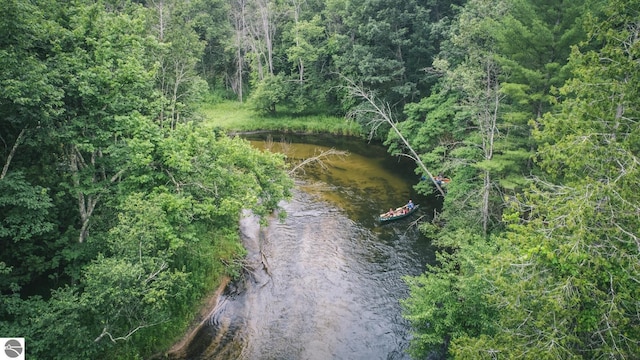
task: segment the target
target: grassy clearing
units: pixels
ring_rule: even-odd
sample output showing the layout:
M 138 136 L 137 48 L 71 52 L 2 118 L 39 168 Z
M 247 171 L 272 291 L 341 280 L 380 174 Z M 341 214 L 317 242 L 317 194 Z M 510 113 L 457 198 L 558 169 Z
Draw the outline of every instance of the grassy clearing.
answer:
M 205 125 L 214 128 L 221 128 L 230 132 L 243 132 L 263 130 L 270 131 L 313 133 L 329 133 L 339 135 L 359 136 L 363 133 L 359 124 L 340 117 L 321 115 L 295 116 L 283 114 L 272 117 L 260 116 L 245 104 L 233 101 L 224 101 L 217 103 L 202 103 L 199 109 L 204 118 Z

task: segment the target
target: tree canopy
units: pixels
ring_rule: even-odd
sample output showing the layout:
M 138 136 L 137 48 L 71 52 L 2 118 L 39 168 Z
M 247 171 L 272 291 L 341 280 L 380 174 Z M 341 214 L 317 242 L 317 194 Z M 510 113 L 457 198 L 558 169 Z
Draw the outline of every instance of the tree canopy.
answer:
M 417 142 L 426 133 L 425 159 L 449 172 L 454 184 L 446 195 L 443 216 L 424 226 L 442 247 L 439 264 L 416 278 L 406 278 L 412 293 L 404 302 L 405 316 L 413 323 L 415 335 L 410 352 L 419 359 L 433 353 L 449 358 L 579 359 L 632 358 L 638 353 L 638 280 L 638 197 L 631 189 L 638 186 L 638 149 L 636 144 L 638 117 L 635 96 L 638 79 L 638 2 L 613 1 L 589 2 L 591 12 L 556 4 L 520 1 L 487 2 L 470 0 L 455 21 L 448 50 L 433 65 L 442 69 L 441 92 L 407 108 L 407 129 L 414 128 Z
M 0 6 L 0 63 L 4 68 L 0 80 L 0 128 L 2 171 L 0 178 L 0 238 L 4 247 L 0 261 L 0 332 L 29 338 L 29 357 L 35 359 L 140 358 L 167 347 L 183 330 L 195 307 L 223 275 L 236 274 L 244 251 L 238 240 L 238 221 L 244 208 L 266 217 L 287 196 L 292 185 L 281 156 L 256 151 L 246 142 L 200 127 L 191 112 L 200 80 L 197 67 L 203 47 L 194 47 L 198 37 L 193 27 L 182 24 L 177 16 L 162 37 L 157 35 L 153 15 L 158 9 L 128 2 L 78 1 L 64 5 L 51 1 L 3 0 Z
M 408 154 L 416 160 L 416 178 L 442 173 L 452 180 L 443 191 L 427 180 L 415 185 L 418 192 L 444 197 L 442 211 L 419 227 L 439 247 L 438 261 L 420 276 L 405 278 L 411 292 L 403 302 L 405 316 L 414 327 L 410 353 L 418 359 L 436 355 L 449 358 L 632 358 L 639 353 L 638 283 L 640 127 L 638 123 L 640 3 L 636 0 L 533 1 L 529 0 L 372 1 L 366 0 L 295 1 L 253 0 L 76 0 L 65 4 L 50 0 L 0 0 L 0 238 L 4 247 L 0 263 L 0 333 L 29 337 L 29 358 L 143 358 L 167 347 L 184 329 L 195 304 L 215 285 L 211 280 L 237 273 L 244 251 L 238 240 L 238 221 L 243 208 L 265 217 L 290 195 L 291 182 L 282 156 L 256 151 L 246 142 L 202 127 L 197 105 L 204 99 L 245 101 L 261 116 L 322 114 L 353 115 L 396 155 Z

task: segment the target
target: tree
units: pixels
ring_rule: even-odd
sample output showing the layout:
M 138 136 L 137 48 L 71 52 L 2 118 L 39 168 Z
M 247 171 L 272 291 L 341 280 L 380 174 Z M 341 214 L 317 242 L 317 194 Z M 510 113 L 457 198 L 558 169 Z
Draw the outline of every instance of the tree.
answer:
M 151 1 L 152 9 L 156 16 L 156 26 L 158 46 L 154 48 L 152 53 L 158 64 L 157 79 L 157 84 L 163 96 L 163 100 L 160 104 L 161 108 L 158 121 L 161 126 L 175 127 L 176 123 L 188 118 L 189 112 L 193 110 L 187 105 L 200 99 L 207 88 L 204 80 L 197 75 L 197 66 L 204 52 L 205 44 L 193 28 L 198 25 L 192 10 L 197 4 L 178 2 L 171 0 L 162 0 L 158 1 Z
M 487 235 L 492 221 L 496 216 L 492 196 L 495 186 L 492 176 L 496 168 L 501 166 L 494 160 L 501 134 L 499 129 L 502 118 L 502 110 L 504 98 L 502 87 L 504 73 L 500 64 L 496 38 L 499 20 L 508 12 L 506 1 L 492 2 L 481 0 L 468 2 L 456 21 L 451 34 L 451 43 L 458 49 L 465 49 L 465 56 L 463 61 L 457 64 L 445 59 L 434 61 L 435 68 L 446 75 L 445 85 L 459 92 L 460 108 L 468 115 L 471 128 L 464 145 L 479 149 L 479 157 L 467 159 L 479 170 L 478 178 L 481 180 L 479 205 L 482 230 Z M 477 152 L 470 149 L 466 154 L 473 155 Z
M 407 320 L 411 323 L 415 336 L 411 342 L 409 351 L 413 358 L 422 359 L 436 356 L 445 358 L 451 342 L 457 342 L 459 338 L 468 336 L 473 337 L 497 332 L 493 319 L 498 316 L 497 307 L 487 301 L 481 294 L 485 293 L 487 270 L 486 264 L 488 257 L 496 251 L 479 236 L 462 229 L 449 235 L 472 240 L 474 246 L 463 247 L 459 253 L 453 254 L 442 252 L 437 255 L 437 265 L 431 265 L 423 275 L 405 278 L 412 296 L 401 302 Z
M 294 22 L 289 31 L 284 33 L 283 37 L 293 44 L 284 50 L 291 67 L 291 90 L 288 101 L 293 105 L 294 112 L 300 113 L 310 109 L 315 104 L 324 104 L 327 100 L 324 95 L 326 86 L 321 80 L 326 77 L 319 70 L 323 68 L 317 65 L 326 51 L 326 40 L 324 28 L 318 15 L 313 16 L 310 20 L 300 19 L 301 4 L 294 2 Z
M 640 73 L 638 62 L 640 43 L 638 18 L 639 2 L 608 1 L 600 18 L 591 18 L 590 37 L 595 43 L 584 46 L 585 50 L 574 49 L 570 59 L 574 77 L 559 91 L 566 99 L 560 103 L 560 113 L 545 115 L 536 136 L 542 144 L 539 153 L 540 163 L 550 176 L 563 185 L 545 186 L 541 180 L 534 196 L 534 225 L 530 229 L 535 231 L 537 242 L 528 243 L 523 251 L 531 253 L 532 273 L 520 281 L 545 279 L 547 289 L 555 289 L 538 298 L 540 302 L 549 304 L 558 299 L 567 304 L 563 309 L 533 310 L 531 321 L 524 322 L 527 331 L 548 334 L 542 345 L 554 341 L 565 351 L 576 356 L 625 358 L 638 353 L 638 304 L 630 299 L 637 298 L 638 258 L 638 213 L 640 201 L 637 194 L 639 155 L 637 143 L 639 109 L 634 99 L 638 96 Z M 554 314 L 558 320 L 550 332 L 549 314 Z M 521 312 L 531 310 L 529 302 L 516 309 Z M 559 342 L 562 337 L 573 341 Z M 599 49 L 589 50 L 595 44 Z
M 560 90 L 559 112 L 544 114 L 534 135 L 540 144 L 537 161 L 545 172 L 545 177 L 535 179 L 534 186 L 521 197 L 508 199 L 513 209 L 504 217 L 510 224 L 509 231 L 495 240 L 498 251 L 486 265 L 484 300 L 496 308 L 495 333 L 467 334 L 452 341 L 449 353 L 455 357 L 466 358 L 484 354 L 508 358 L 538 359 L 543 358 L 631 358 L 639 351 L 638 297 L 638 215 L 640 200 L 635 190 L 639 184 L 637 135 L 638 107 L 633 100 L 638 94 L 638 11 L 640 3 L 613 0 L 605 3 L 598 17 L 591 17 L 589 23 L 591 41 L 573 49 L 570 61 L 573 76 Z
M 243 103 L 244 97 L 244 85 L 245 57 L 245 53 L 246 25 L 244 24 L 245 18 L 244 12 L 245 10 L 244 0 L 233 2 L 231 13 L 233 21 L 233 26 L 234 32 L 232 44 L 234 51 L 234 72 L 230 79 L 232 89 L 237 95 L 239 101 Z
M 20 291 L 22 287 L 39 278 L 44 276 L 57 267 L 57 261 L 51 261 L 50 250 L 58 246 L 53 239 L 49 237 L 55 227 L 54 219 L 51 213 L 53 202 L 46 188 L 30 184 L 21 172 L 12 172 L 6 177 L 0 180 L 0 212 L 2 216 L 0 220 L 0 238 L 3 244 L 4 252 L 2 263 L 14 270 L 0 280 L 0 291 Z
M 280 105 L 289 97 L 290 91 L 290 85 L 283 75 L 271 75 L 266 77 L 261 82 L 256 83 L 250 99 L 250 101 L 254 109 L 260 113 L 265 114 L 275 114 L 278 105 Z
M 425 165 L 411 145 L 402 134 L 398 128 L 398 123 L 393 117 L 391 110 L 388 104 L 383 104 L 378 101 L 374 95 L 358 86 L 348 79 L 348 90 L 355 96 L 361 98 L 365 102 L 361 108 L 354 110 L 352 117 L 362 117 L 370 119 L 370 126 L 372 129 L 372 134 L 383 124 L 391 127 L 396 135 L 401 139 L 404 145 L 411 154 L 406 155 L 417 163 L 422 171 L 429 175 L 429 178 L 441 195 L 444 196 L 444 192 L 433 175 Z
M 127 140 L 134 136 L 135 122 L 149 120 L 144 116 L 153 114 L 153 91 L 152 82 L 153 72 L 146 68 L 141 61 L 145 53 L 148 38 L 144 34 L 145 29 L 141 11 L 134 12 L 132 16 L 105 12 L 99 5 L 80 7 L 74 18 L 74 29 L 65 29 L 63 35 L 68 47 L 55 50 L 54 56 L 64 71 L 61 75 L 64 82 L 65 100 L 66 106 L 55 136 L 64 146 L 65 164 L 72 180 L 72 191 L 76 197 L 80 218 L 79 243 L 86 241 L 91 218 L 101 198 L 123 174 L 127 156 Z
M 455 11 L 452 5 L 462 3 L 455 0 L 444 5 L 433 2 L 405 1 L 401 3 L 394 1 L 369 1 L 360 0 L 346 3 L 335 2 L 326 8 L 331 14 L 326 17 L 339 25 L 327 25 L 326 28 L 336 29 L 337 34 L 333 36 L 338 42 L 340 49 L 333 57 L 332 61 L 337 72 L 376 92 L 390 104 L 396 114 L 408 102 L 428 94 L 431 83 L 423 81 L 423 68 L 428 68 L 437 52 L 439 34 L 433 30 L 441 20 Z
M 0 116 L 2 123 L 0 130 L 2 168 L 0 179 L 6 176 L 14 159 L 28 157 L 27 153 L 21 156 L 20 151 L 28 151 L 29 145 L 37 144 L 43 128 L 48 128 L 60 113 L 62 100 L 64 93 L 57 85 L 59 78 L 58 69 L 48 67 L 46 62 L 47 50 L 47 43 L 56 33 L 56 24 L 47 19 L 41 8 L 30 3 L 6 0 L 2 2 L 0 13 L 0 30 L 5 36 L 0 37 L 0 64 L 3 70 L 0 76 Z M 27 144 L 27 149 L 22 148 Z
M 494 225 L 499 227 L 504 195 L 515 196 L 527 185 L 526 175 L 537 171 L 531 159 L 536 146 L 531 138 L 530 120 L 537 121 L 543 111 L 550 109 L 553 98 L 550 94 L 552 87 L 560 85 L 566 76 L 563 46 L 582 37 L 579 22 L 575 21 L 576 8 L 572 6 L 559 10 L 556 4 L 509 0 L 490 4 L 485 1 L 471 1 L 460 11 L 460 15 L 452 24 L 438 56 L 429 70 L 431 76 L 440 76 L 440 82 L 431 95 L 415 105 L 410 103 L 405 109 L 407 120 L 400 124 L 411 136 L 410 141 L 418 146 L 426 161 L 455 178 L 449 190 L 444 212 L 451 214 L 449 220 L 459 214 L 469 219 L 469 226 L 478 223 L 486 234 Z M 394 135 L 390 134 L 386 142 L 392 150 L 396 147 Z M 420 186 L 425 192 L 432 189 Z M 469 193 L 478 194 L 477 199 Z
M 521 247 L 524 243 L 539 244 L 541 239 L 525 235 L 534 228 L 514 234 L 503 235 L 504 219 L 513 220 L 513 213 L 502 214 L 505 205 L 518 203 L 517 198 L 527 186 L 525 175 L 540 172 L 531 160 L 536 144 L 530 136 L 531 126 L 541 121 L 542 112 L 552 108 L 551 86 L 561 84 L 566 77 L 564 61 L 558 58 L 564 52 L 560 46 L 581 37 L 580 25 L 571 14 L 577 9 L 570 7 L 560 14 L 557 4 L 509 0 L 502 2 L 470 1 L 462 10 L 430 71 L 442 80 L 431 96 L 405 108 L 407 120 L 399 125 L 403 131 L 414 135 L 408 140 L 417 146 L 426 163 L 452 174 L 453 181 L 448 185 L 443 214 L 434 220 L 442 229 L 435 234 L 430 226 L 424 225 L 440 248 L 440 268 L 431 268 L 421 279 L 407 279 L 412 292 L 406 303 L 405 314 L 416 330 L 412 350 L 423 357 L 434 351 L 461 358 L 487 357 L 546 358 L 550 342 L 533 343 L 534 331 L 524 335 L 520 329 L 532 311 L 561 316 L 559 309 L 573 306 L 572 302 L 559 302 L 557 297 L 544 298 L 540 293 L 549 283 L 540 278 L 530 281 L 532 267 Z M 511 313 L 506 309 L 530 300 L 531 307 L 527 312 Z M 532 208 L 523 208 L 519 219 L 530 219 Z M 546 328 L 544 333 L 538 329 L 538 339 L 554 332 Z M 417 188 L 431 191 L 425 182 Z M 394 138 L 390 135 L 387 141 L 393 145 Z M 485 233 L 485 237 L 478 238 L 476 233 Z M 469 321 L 470 313 L 478 322 Z M 573 340 L 553 338 L 568 343 Z M 562 358 L 565 352 L 553 353 Z M 520 343 L 516 351 L 514 343 Z
M 248 143 L 183 122 L 192 115 L 176 106 L 172 124 L 158 122 L 162 95 L 155 86 L 155 60 L 148 55 L 168 44 L 160 44 L 149 34 L 148 9 L 130 1 L 77 1 L 63 6 L 50 0 L 27 1 L 2 1 L 0 27 L 7 35 L 0 38 L 0 63 L 5 67 L 0 77 L 0 159 L 0 239 L 5 247 L 0 264 L 0 333 L 25 335 L 30 341 L 31 359 L 142 358 L 169 346 L 170 341 L 182 332 L 198 301 L 216 285 L 214 280 L 238 271 L 243 250 L 238 238 L 238 222 L 242 209 L 248 208 L 265 217 L 288 195 L 291 184 L 281 157 L 252 149 Z M 185 10 L 181 19 L 163 17 L 162 39 L 172 36 L 172 22 L 190 23 L 192 13 Z M 185 81 L 174 94 L 188 108 L 194 100 Z

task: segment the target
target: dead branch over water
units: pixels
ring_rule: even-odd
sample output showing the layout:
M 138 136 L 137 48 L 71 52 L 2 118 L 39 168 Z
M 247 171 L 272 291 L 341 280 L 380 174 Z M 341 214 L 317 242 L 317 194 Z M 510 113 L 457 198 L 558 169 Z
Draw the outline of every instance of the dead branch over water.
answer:
M 312 165 L 319 165 L 322 169 L 326 170 L 327 168 L 325 161 L 330 158 L 335 156 L 342 157 L 346 156 L 349 154 L 347 151 L 337 150 L 333 148 L 326 150 L 322 151 L 316 155 L 305 159 L 296 165 L 287 172 L 292 176 L 301 171 L 304 173 L 305 167 Z

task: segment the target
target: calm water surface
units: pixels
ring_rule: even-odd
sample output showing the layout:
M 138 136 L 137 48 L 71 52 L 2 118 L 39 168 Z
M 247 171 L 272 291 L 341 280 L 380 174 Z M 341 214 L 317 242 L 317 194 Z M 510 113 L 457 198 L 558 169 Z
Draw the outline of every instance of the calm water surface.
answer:
M 425 264 L 433 261 L 433 250 L 428 241 L 410 224 L 420 216 L 429 217 L 433 205 L 427 199 L 416 196 L 411 189 L 417 178 L 412 172 L 413 164 L 401 163 L 388 156 L 383 148 L 366 143 L 359 139 L 327 138 L 286 138 L 281 144 L 279 136 L 274 142 L 256 140 L 251 143 L 258 148 L 284 152 L 290 161 L 295 162 L 329 148 L 349 151 L 349 155 L 326 162 L 326 168 L 308 167 L 298 181 L 292 201 L 282 204 L 288 215 L 284 223 L 274 219 L 266 228 L 261 228 L 254 217 L 246 215 L 241 223 L 242 237 L 248 252 L 245 278 L 232 285 L 222 297 L 207 326 L 189 347 L 186 359 L 410 359 L 405 352 L 410 338 L 409 325 L 402 317 L 399 301 L 408 295 L 402 276 L 417 275 L 424 271 Z M 410 198 L 422 206 L 418 214 L 394 223 L 382 225 L 377 222 L 378 215 L 386 209 L 404 204 Z

